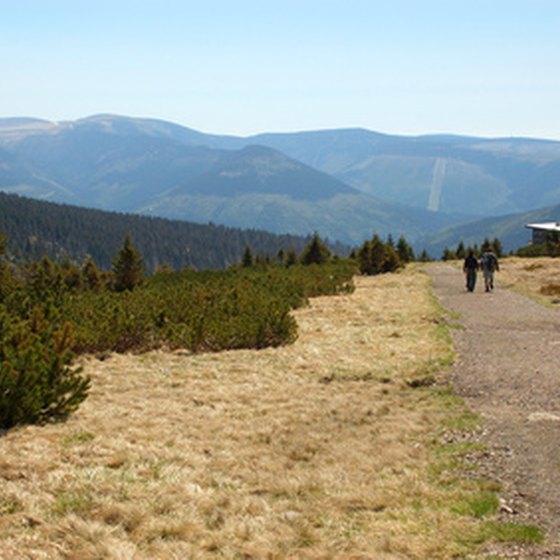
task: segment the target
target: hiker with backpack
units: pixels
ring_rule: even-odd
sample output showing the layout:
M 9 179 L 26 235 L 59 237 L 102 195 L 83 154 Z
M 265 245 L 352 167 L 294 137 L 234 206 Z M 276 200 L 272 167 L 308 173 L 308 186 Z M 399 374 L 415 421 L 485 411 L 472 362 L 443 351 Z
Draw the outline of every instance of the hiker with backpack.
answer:
M 481 259 L 480 264 L 483 274 L 485 286 L 485 291 L 488 292 L 493 291 L 494 287 L 494 272 L 499 270 L 499 265 L 497 257 L 494 254 L 491 247 L 486 247 Z
M 466 287 L 469 292 L 473 292 L 475 288 L 477 276 L 477 272 L 479 269 L 479 264 L 477 259 L 474 255 L 474 251 L 470 249 L 468 254 L 464 261 L 463 270 L 466 276 Z

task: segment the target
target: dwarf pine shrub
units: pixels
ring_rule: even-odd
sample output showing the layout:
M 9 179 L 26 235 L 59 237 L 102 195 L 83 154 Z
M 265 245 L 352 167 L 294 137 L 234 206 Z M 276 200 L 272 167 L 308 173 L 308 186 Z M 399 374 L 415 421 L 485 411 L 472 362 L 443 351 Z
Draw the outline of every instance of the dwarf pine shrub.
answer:
M 123 352 L 128 351 L 141 352 L 160 347 L 183 348 L 195 351 L 217 351 L 226 349 L 257 348 L 287 344 L 296 339 L 297 325 L 289 311 L 306 304 L 309 297 L 349 291 L 353 288 L 352 277 L 355 271 L 355 264 L 341 262 L 336 264 L 284 267 L 242 268 L 226 271 L 186 271 L 155 275 L 132 291 L 115 292 L 107 290 L 94 290 L 73 294 L 66 299 L 60 311 L 61 316 L 74 325 L 75 341 L 73 349 L 78 353 L 112 351 Z
M 57 263 L 44 259 L 29 268 L 29 274 L 5 296 L 0 309 L 1 320 L 0 341 L 2 347 L 0 376 L 0 425 L 9 426 L 24 422 L 39 422 L 66 415 L 85 398 L 88 386 L 76 370 L 71 370 L 71 353 L 142 352 L 162 347 L 187 349 L 195 352 L 275 346 L 292 343 L 297 335 L 297 325 L 290 311 L 305 305 L 310 297 L 346 292 L 353 290 L 352 277 L 356 270 L 354 261 L 340 261 L 317 265 L 239 267 L 224 271 L 200 271 L 188 270 L 154 275 L 132 289 L 116 291 L 104 282 L 80 282 L 79 286 L 66 282 Z
M 4 308 L 0 308 L 0 428 L 7 429 L 19 424 L 38 423 L 65 418 L 76 409 L 86 397 L 90 386 L 90 380 L 81 374 L 80 368 L 71 368 L 71 329 L 68 324 L 58 328 L 46 320 L 41 310 L 36 308 L 27 320 L 15 319 L 8 314 Z

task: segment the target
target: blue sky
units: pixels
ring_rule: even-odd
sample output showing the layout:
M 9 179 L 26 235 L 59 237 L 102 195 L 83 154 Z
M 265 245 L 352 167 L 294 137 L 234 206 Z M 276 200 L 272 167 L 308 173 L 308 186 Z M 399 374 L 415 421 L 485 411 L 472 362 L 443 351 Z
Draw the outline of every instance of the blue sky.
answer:
M 489 136 L 524 136 L 560 139 L 560 1 L 556 0 L 277 0 L 89 1 L 71 0 L 0 0 L 0 116 L 34 116 L 54 120 L 73 119 L 99 113 L 161 118 L 206 132 L 245 135 L 261 132 L 357 127 L 397 134 L 450 133 Z

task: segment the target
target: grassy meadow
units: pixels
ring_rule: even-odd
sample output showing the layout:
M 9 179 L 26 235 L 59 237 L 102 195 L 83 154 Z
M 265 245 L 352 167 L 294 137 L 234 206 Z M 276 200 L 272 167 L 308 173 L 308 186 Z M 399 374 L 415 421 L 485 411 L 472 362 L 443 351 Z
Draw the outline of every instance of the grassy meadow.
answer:
M 497 280 L 503 285 L 547 305 L 555 306 L 560 304 L 560 259 L 548 257 L 528 258 L 511 257 L 502 261 L 500 269 L 496 276 Z
M 433 559 L 482 557 L 485 543 L 528 539 L 526 528 L 500 524 L 495 517 L 498 501 L 496 484 L 478 477 L 474 466 L 463 459 L 478 448 L 462 435 L 477 428 L 477 420 L 441 381 L 453 357 L 446 316 L 431 295 L 429 278 L 415 265 L 397 273 L 355 278 L 355 292 L 313 298 L 309 305 L 292 312 L 298 323 L 298 338 L 293 344 L 272 348 L 194 354 L 184 350 L 112 355 L 102 360 L 91 357 L 79 359 L 92 381 L 91 395 L 66 422 L 16 428 L 0 436 L 0 558 L 52 559 L 283 559 Z M 501 278 L 505 282 L 508 267 L 504 266 Z

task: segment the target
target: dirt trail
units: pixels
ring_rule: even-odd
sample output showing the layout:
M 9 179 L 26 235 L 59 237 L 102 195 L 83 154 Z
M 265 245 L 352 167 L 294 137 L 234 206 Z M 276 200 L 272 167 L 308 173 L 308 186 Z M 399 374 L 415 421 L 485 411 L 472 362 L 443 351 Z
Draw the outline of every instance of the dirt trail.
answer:
M 453 331 L 458 357 L 452 373 L 454 387 L 485 420 L 482 438 L 489 450 L 483 460 L 483 468 L 502 483 L 504 501 L 503 512 L 511 521 L 537 524 L 547 531 L 547 544 L 527 555 L 516 554 L 516 558 L 560 558 L 560 313 L 498 286 L 493 293 L 484 293 L 480 280 L 474 293 L 466 292 L 462 273 L 456 268 L 439 263 L 426 267 L 433 280 L 434 292 L 446 310 L 459 314 L 458 322 L 462 328 Z

